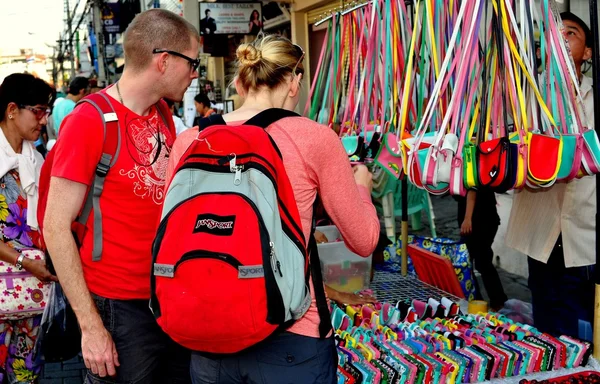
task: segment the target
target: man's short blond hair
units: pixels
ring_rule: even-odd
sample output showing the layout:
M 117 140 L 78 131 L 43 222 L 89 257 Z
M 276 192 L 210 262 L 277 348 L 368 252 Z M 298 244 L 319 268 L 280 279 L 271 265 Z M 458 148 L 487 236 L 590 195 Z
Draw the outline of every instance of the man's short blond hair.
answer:
M 191 36 L 199 41 L 199 35 L 197 29 L 190 23 L 181 17 L 172 12 L 161 9 L 152 9 L 137 15 L 128 27 L 124 34 L 123 44 L 126 67 L 136 70 L 144 69 L 151 61 L 153 55 L 152 51 L 156 48 L 161 49 L 166 49 L 182 53 L 191 47 Z

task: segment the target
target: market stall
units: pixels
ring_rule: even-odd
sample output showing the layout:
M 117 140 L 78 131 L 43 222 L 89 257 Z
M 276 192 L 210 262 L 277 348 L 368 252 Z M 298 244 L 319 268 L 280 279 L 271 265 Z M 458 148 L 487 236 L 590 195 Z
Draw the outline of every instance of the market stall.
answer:
M 350 160 L 384 171 L 401 182 L 402 246 L 408 245 L 408 183 L 433 194 L 464 195 L 469 188 L 484 187 L 500 193 L 513 189 L 542 188 L 597 174 L 595 154 L 599 141 L 582 108 L 581 92 L 555 1 L 478 1 L 449 1 L 378 1 L 350 4 L 324 15 L 316 22 L 327 26 L 304 114 L 338 131 Z M 405 382 L 479 382 L 500 377 L 511 383 L 523 379 L 545 379 L 562 376 L 588 364 L 591 345 L 568 337 L 554 338 L 524 324 L 519 324 L 494 313 L 467 314 L 468 306 L 460 300 L 406 275 L 407 249 L 402 250 L 402 273 L 377 272 L 371 287 L 382 302 L 372 307 L 334 307 L 332 316 L 339 343 L 340 377 L 343 382 L 378 382 L 396 372 Z M 389 238 L 396 236 L 393 191 L 379 197 Z M 597 3 L 590 0 L 593 36 L 598 36 Z M 451 313 L 449 305 L 463 306 L 463 314 Z M 595 40 L 595 62 L 600 61 L 598 44 Z M 588 367 L 597 371 L 597 362 L 592 359 Z M 600 129 L 599 114 L 595 114 L 595 127 Z M 600 97 L 596 88 L 595 104 L 599 105 Z M 355 360 L 362 364 L 361 368 L 352 367 Z M 419 313 L 409 320 L 411 309 Z M 439 311 L 443 297 L 447 306 Z M 599 76 L 594 66 L 594 80 Z

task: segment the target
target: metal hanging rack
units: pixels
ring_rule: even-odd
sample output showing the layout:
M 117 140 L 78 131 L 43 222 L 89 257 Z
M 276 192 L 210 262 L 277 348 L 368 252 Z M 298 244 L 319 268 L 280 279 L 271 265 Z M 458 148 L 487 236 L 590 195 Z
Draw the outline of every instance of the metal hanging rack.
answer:
M 361 1 L 355 0 L 339 6 L 328 12 L 324 13 L 318 17 L 318 21 L 314 23 L 315 28 L 320 25 L 333 18 L 334 14 L 338 14 L 342 16 L 346 15 L 363 7 L 368 5 L 376 0 Z

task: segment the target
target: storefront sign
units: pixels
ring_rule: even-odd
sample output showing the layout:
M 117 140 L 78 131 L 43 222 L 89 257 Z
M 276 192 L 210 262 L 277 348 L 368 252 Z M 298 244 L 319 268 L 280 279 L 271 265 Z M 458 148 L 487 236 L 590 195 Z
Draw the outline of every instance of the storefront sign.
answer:
M 209 3 L 199 2 L 200 16 L 200 24 L 201 34 L 205 35 L 220 34 L 248 34 L 257 35 L 263 28 L 262 3 Z
M 120 10 L 120 5 L 118 1 L 113 0 L 103 4 L 102 9 L 101 16 L 104 26 L 104 31 L 107 33 L 120 33 L 120 22 L 119 18 Z

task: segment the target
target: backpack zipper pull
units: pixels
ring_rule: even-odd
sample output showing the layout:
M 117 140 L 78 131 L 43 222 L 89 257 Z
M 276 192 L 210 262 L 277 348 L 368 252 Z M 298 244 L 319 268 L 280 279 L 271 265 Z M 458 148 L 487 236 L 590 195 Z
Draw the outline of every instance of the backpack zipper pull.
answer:
M 231 153 L 228 157 L 231 159 L 229 160 L 230 166 L 230 172 L 236 172 L 237 168 L 236 165 L 236 155 L 235 153 Z
M 236 186 L 241 184 L 241 175 L 243 168 L 243 166 L 236 166 L 235 169 L 234 185 L 236 185 Z
M 280 277 L 284 277 L 281 271 L 281 265 L 276 256 L 275 251 L 274 243 L 273 242 L 269 242 L 270 248 L 270 252 L 271 262 L 274 273 L 279 273 Z
M 236 186 L 241 184 L 241 173 L 243 169 L 243 165 L 238 166 L 236 162 L 236 158 L 237 158 L 235 153 L 231 153 L 229 156 L 230 160 L 230 172 L 235 173 L 234 181 L 234 185 L 236 185 Z

